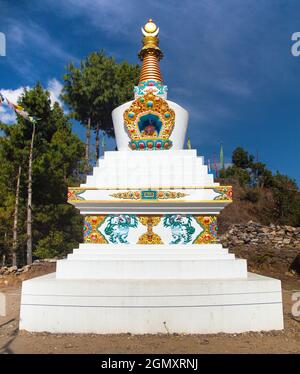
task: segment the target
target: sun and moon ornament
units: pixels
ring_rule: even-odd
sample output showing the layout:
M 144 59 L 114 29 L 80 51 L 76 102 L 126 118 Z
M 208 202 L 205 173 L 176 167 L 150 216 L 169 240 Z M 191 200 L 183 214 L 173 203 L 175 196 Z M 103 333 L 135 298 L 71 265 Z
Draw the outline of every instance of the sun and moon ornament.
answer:
M 163 54 L 159 47 L 159 42 L 158 37 L 159 29 L 151 18 L 142 29 L 143 37 L 143 45 L 139 53 L 139 57 L 142 62 L 141 74 L 139 81 L 142 87 L 147 87 L 147 91 L 142 96 L 138 97 L 124 113 L 124 124 L 130 138 L 129 147 L 133 150 L 169 150 L 172 146 L 172 142 L 170 136 L 173 130 L 175 122 L 175 113 L 166 100 L 157 94 L 158 88 L 162 83 L 162 77 L 160 72 L 159 61 L 163 56 Z
M 139 58 L 142 62 L 141 73 L 140 77 L 139 82 L 153 80 L 161 82 L 163 81 L 162 76 L 160 70 L 159 62 L 163 57 L 163 53 L 159 47 L 159 41 L 158 37 L 159 29 L 153 21 L 150 18 L 149 20 L 142 29 L 143 36 L 142 43 L 143 45 L 138 55 Z

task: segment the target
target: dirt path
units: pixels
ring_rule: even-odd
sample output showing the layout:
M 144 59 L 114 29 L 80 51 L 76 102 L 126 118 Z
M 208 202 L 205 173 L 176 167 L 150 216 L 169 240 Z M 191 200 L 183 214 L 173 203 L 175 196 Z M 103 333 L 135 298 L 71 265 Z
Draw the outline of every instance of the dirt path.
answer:
M 291 297 L 293 290 L 300 290 L 300 279 L 284 277 L 283 282 L 283 292 L 285 327 L 284 331 L 275 332 L 232 334 L 202 335 L 134 335 L 127 334 L 115 335 L 97 335 L 32 333 L 18 332 L 19 305 L 20 299 L 20 286 L 1 287 L 0 291 L 7 293 L 8 305 L 8 312 L 6 317 L 0 317 L 0 353 L 149 353 L 250 353 L 300 353 L 300 320 L 294 319 L 291 314 Z

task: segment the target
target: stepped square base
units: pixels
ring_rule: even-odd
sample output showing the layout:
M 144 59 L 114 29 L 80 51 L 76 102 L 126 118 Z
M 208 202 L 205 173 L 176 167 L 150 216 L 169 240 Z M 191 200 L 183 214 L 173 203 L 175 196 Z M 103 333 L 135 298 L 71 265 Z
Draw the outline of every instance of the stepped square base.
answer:
M 20 329 L 35 332 L 45 331 L 55 333 L 96 333 L 100 334 L 117 333 L 151 334 L 162 333 L 180 333 L 201 334 L 225 332 L 234 333 L 249 331 L 272 330 L 279 330 L 283 328 L 283 320 L 281 286 L 281 281 L 250 273 L 243 279 L 84 279 L 58 279 L 54 273 L 23 282 L 22 293 L 20 323 Z
M 56 273 L 23 282 L 20 317 L 20 329 L 34 332 L 115 334 L 120 333 L 148 334 L 167 333 L 203 334 L 224 332 L 235 333 L 247 331 L 278 330 L 283 328 L 281 285 L 280 281 L 247 272 L 246 260 L 237 259 L 217 242 L 217 217 L 221 210 L 232 201 L 232 190 L 230 186 L 221 186 L 213 181 L 213 175 L 209 174 L 202 157 L 198 157 L 195 150 L 176 149 L 174 141 L 175 149 L 167 152 L 134 152 L 128 151 L 106 152 L 104 158 L 99 160 L 90 177 L 78 188 L 69 188 L 68 199 L 85 217 L 84 232 L 84 242 L 65 259 L 57 262 Z
M 201 245 L 177 245 L 174 249 L 174 245 L 165 245 L 161 246 L 157 245 L 110 245 L 81 244 L 79 248 L 74 250 L 72 254 L 68 255 L 67 259 L 58 261 L 56 276 L 59 279 L 152 279 L 214 279 L 243 278 L 247 276 L 247 265 L 246 260 L 239 259 L 235 259 L 234 254 L 229 254 L 227 249 L 223 248 L 221 244 Z

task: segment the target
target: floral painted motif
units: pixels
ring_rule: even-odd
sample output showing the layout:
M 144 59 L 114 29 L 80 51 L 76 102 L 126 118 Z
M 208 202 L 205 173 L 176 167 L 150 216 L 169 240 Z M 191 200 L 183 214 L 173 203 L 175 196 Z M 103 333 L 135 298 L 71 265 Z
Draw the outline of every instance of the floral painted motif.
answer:
M 122 199 L 134 200 L 138 200 L 141 199 L 141 191 L 128 191 L 124 192 L 114 193 L 109 196 L 111 196 L 115 198 Z
M 102 216 L 98 215 L 100 216 L 85 216 L 83 232 L 84 234 L 84 241 L 85 243 L 106 244 L 108 243 L 104 236 L 101 234 L 100 230 L 100 226 L 102 225 L 106 218 L 107 217 L 102 215 Z
M 173 239 L 170 243 L 171 244 L 185 244 L 189 243 L 192 239 L 192 235 L 195 233 L 195 229 L 192 225 L 192 216 L 190 215 L 166 215 L 165 214 L 163 224 L 164 222 L 164 227 L 170 227 L 172 231 L 172 235 Z
M 218 187 L 213 189 L 214 192 L 218 193 L 218 196 L 215 197 L 214 200 L 227 200 L 231 201 L 232 199 L 233 194 L 232 190 L 232 186 L 218 186 Z
M 188 196 L 188 194 L 179 192 L 169 191 L 144 190 L 142 191 L 129 191 L 116 193 L 109 195 L 115 198 L 121 199 L 136 200 L 150 200 L 148 199 L 157 200 L 176 199 Z M 152 197 L 150 199 L 149 197 L 149 193 L 152 193 Z
M 217 219 L 213 220 L 212 220 L 209 227 L 209 230 L 211 234 L 214 239 L 217 239 L 218 227 L 217 223 Z
M 85 238 L 89 237 L 93 230 L 92 225 L 86 220 L 85 219 L 83 231 L 84 235 L 84 239 Z
M 218 242 L 217 235 L 218 228 L 217 223 L 217 217 L 215 216 L 194 216 L 194 217 L 198 223 L 203 229 L 203 230 L 196 238 L 193 243 L 194 244 L 210 244 Z
M 109 241 L 112 243 L 116 243 L 129 244 L 127 239 L 130 228 L 136 228 L 138 225 L 138 218 L 134 215 L 108 215 L 106 222 L 107 224 L 104 233 L 109 236 Z
M 73 202 L 85 200 L 81 195 L 87 190 L 83 189 L 80 189 L 69 187 L 67 196 L 68 202 Z
M 160 222 L 161 220 L 161 216 L 154 216 L 150 215 L 148 216 L 139 216 L 139 220 L 143 225 L 147 226 L 147 232 L 141 235 L 138 240 L 137 244 L 163 244 L 163 242 L 159 235 L 153 232 L 153 226 L 157 226 Z
M 138 86 L 135 86 L 134 91 L 135 97 L 142 96 L 150 90 L 151 91 L 157 95 L 159 95 L 163 96 L 167 94 L 167 86 L 162 84 L 163 83 L 158 81 L 152 80 L 146 80 L 148 81 L 143 81 L 139 82 Z

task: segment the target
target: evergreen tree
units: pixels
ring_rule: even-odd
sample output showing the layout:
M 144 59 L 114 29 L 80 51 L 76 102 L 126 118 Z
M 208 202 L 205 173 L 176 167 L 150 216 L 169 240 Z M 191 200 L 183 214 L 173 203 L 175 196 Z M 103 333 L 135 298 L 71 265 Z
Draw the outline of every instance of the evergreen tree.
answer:
M 81 122 L 86 128 L 85 167 L 86 173 L 89 169 L 90 145 L 91 128 L 95 131 L 96 139 L 96 159 L 99 158 L 99 152 L 100 140 L 99 133 L 102 131 L 109 136 L 114 136 L 113 125 L 111 115 L 112 110 L 121 104 L 133 98 L 133 86 L 137 84 L 140 71 L 140 66 L 128 64 L 127 62 L 117 63 L 112 57 L 106 56 L 103 50 L 99 52 L 94 52 L 87 56 L 81 63 L 78 69 L 73 64 L 69 64 L 67 68 L 67 72 L 64 76 L 64 87 L 62 97 L 63 99 L 73 111 L 73 118 Z
M 32 237 L 34 254 L 43 257 L 65 254 L 82 240 L 82 220 L 75 208 L 67 203 L 67 186 L 78 183 L 82 174 L 84 148 L 82 142 L 72 132 L 71 126 L 58 103 L 51 105 L 48 91 L 47 93 L 39 83 L 32 89 L 24 92 L 19 102 L 30 114 L 38 118 L 36 125 L 36 131 L 32 153 Z M 1 125 L 4 134 L 0 143 L 0 159 L 3 166 L 0 170 L 0 187 L 3 187 L 3 199 L 0 204 L 0 234 L 2 238 L 3 251 L 8 248 L 12 249 L 13 227 L 13 219 L 15 208 L 15 200 L 19 166 L 21 166 L 21 175 L 19 189 L 19 195 L 18 248 L 21 262 L 24 262 L 24 254 L 28 237 L 26 206 L 28 199 L 28 180 L 30 147 L 32 139 L 32 122 L 18 116 L 16 124 L 8 126 Z
M 274 215 L 280 224 L 287 224 L 296 226 L 300 225 L 300 192 L 298 191 L 298 187 L 295 181 L 287 176 L 281 174 L 278 172 L 272 177 L 272 187 L 276 208 Z
M 230 178 L 238 181 L 240 186 L 244 189 L 243 199 L 256 204 L 259 200 L 263 189 L 272 195 L 272 209 L 262 201 L 261 203 L 265 218 L 267 217 L 271 222 L 275 222 L 279 224 L 287 224 L 296 226 L 300 226 L 300 192 L 295 181 L 287 176 L 283 175 L 278 172 L 274 175 L 266 167 L 266 165 L 260 162 L 254 162 L 254 157 L 242 148 L 238 147 L 233 152 L 232 159 L 233 165 L 220 172 L 220 178 Z
M 233 151 L 232 156 L 232 162 L 236 167 L 244 169 L 249 168 L 252 166 L 252 163 L 254 159 L 254 156 L 250 155 L 241 147 L 238 147 Z

